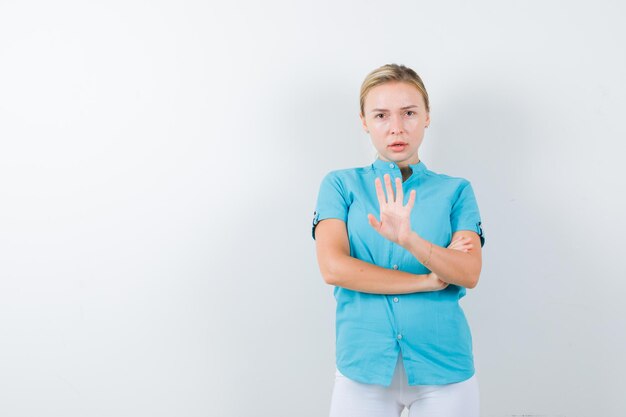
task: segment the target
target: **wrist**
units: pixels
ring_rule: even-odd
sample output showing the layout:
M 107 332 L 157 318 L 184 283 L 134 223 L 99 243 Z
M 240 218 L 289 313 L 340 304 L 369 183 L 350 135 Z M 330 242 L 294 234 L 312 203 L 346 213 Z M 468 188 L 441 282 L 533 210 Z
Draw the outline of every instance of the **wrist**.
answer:
M 428 268 L 429 268 L 433 250 L 433 243 L 424 239 L 415 232 L 411 232 L 411 233 L 402 246 L 412 254 L 423 265 Z
M 443 289 L 447 287 L 448 283 L 445 282 L 440 279 L 435 272 L 429 272 L 431 273 L 420 275 L 419 278 L 419 289 L 415 290 L 421 292 L 438 291 Z
M 412 251 L 415 246 L 417 242 L 417 240 L 421 239 L 417 233 L 413 231 L 410 231 L 404 238 L 399 240 L 398 244 L 403 247 L 410 252 L 412 252 Z

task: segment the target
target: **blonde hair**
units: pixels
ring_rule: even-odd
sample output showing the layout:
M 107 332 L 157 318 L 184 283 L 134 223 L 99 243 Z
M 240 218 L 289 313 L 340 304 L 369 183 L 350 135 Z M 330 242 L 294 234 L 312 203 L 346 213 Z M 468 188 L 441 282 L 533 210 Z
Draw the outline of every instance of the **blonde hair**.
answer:
M 428 94 L 422 80 L 414 70 L 405 66 L 396 64 L 386 64 L 374 70 L 367 75 L 361 86 L 360 97 L 360 107 L 361 115 L 364 115 L 364 103 L 367 95 L 371 89 L 379 85 L 389 82 L 404 82 L 415 86 L 421 94 L 425 103 L 426 111 L 430 113 L 429 101 Z

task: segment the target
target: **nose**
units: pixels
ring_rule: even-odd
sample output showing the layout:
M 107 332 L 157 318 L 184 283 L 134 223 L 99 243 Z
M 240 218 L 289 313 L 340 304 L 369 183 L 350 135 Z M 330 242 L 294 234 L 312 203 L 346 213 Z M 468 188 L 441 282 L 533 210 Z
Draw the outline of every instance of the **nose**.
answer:
M 400 117 L 394 116 L 396 117 L 391 117 L 390 128 L 390 133 L 395 135 L 402 134 L 403 132 L 403 126 L 401 117 Z

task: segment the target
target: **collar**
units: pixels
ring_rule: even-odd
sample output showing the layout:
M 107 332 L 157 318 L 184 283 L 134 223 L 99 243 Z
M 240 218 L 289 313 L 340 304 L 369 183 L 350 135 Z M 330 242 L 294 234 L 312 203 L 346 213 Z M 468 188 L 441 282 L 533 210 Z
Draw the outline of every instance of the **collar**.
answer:
M 391 161 L 385 161 L 378 158 L 372 164 L 373 169 L 383 172 L 395 172 L 400 173 L 400 169 L 396 163 Z M 417 173 L 421 173 L 428 169 L 422 160 L 421 160 L 416 164 L 411 164 L 407 165 L 412 169 L 412 175 Z

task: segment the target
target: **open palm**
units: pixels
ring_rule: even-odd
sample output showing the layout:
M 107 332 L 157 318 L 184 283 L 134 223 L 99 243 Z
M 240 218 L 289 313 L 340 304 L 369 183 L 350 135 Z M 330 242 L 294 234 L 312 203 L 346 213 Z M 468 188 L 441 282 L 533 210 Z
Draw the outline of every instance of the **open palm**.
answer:
M 376 178 L 375 182 L 376 192 L 380 208 L 380 221 L 378 221 L 374 215 L 368 213 L 368 219 L 371 226 L 386 239 L 401 245 L 406 242 L 411 232 L 410 214 L 414 205 L 416 193 L 412 189 L 406 206 L 403 205 L 404 198 L 401 179 L 396 177 L 396 192 L 395 199 L 389 174 L 384 174 L 384 180 L 387 197 L 385 197 L 380 179 Z

